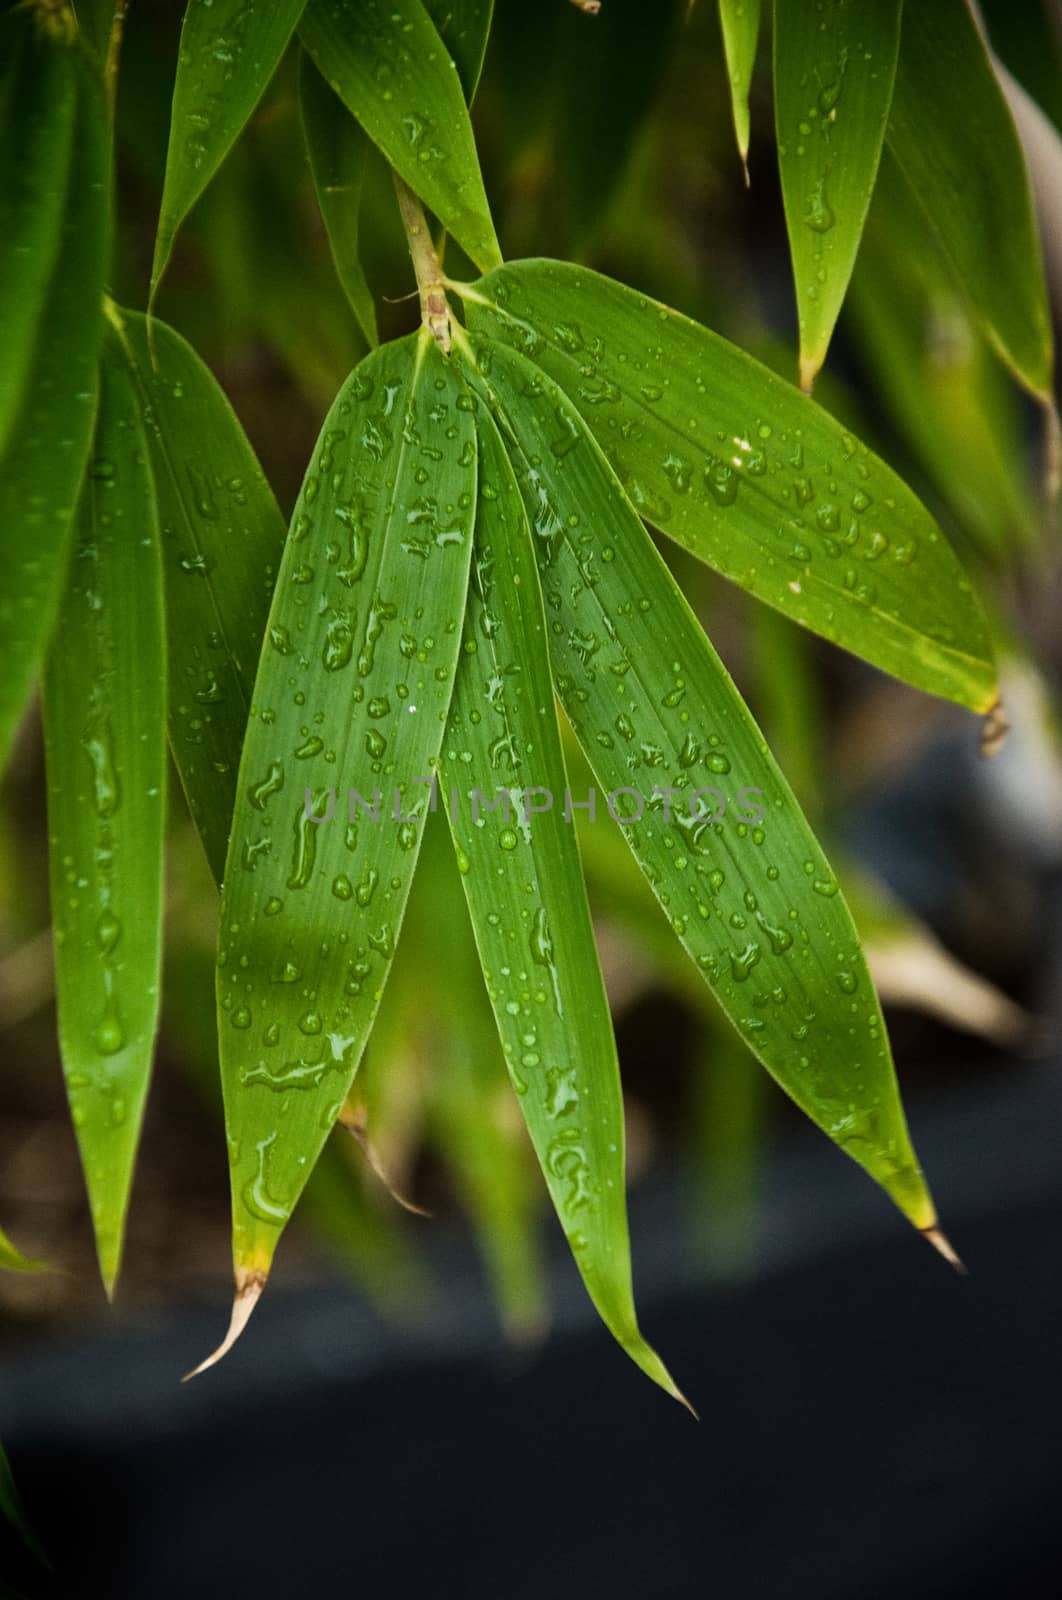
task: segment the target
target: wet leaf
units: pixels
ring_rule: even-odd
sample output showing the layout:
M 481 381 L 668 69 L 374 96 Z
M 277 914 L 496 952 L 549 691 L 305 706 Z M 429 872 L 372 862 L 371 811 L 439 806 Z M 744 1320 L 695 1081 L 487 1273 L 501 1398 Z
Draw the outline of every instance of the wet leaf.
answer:
M 119 1269 L 126 1212 L 157 1027 L 161 949 L 163 835 L 166 774 L 162 574 L 154 493 L 137 398 L 118 352 L 108 342 L 101 365 L 100 405 L 92 456 L 80 503 L 69 571 L 45 671 L 44 712 L 52 905 L 60 1045 L 69 1101 L 88 1189 L 103 1281 L 110 1294 Z
M 471 105 L 478 86 L 493 18 L 494 0 L 425 0 L 425 7 L 457 68 L 466 101 Z
M 935 0 L 932 5 L 912 3 L 905 8 L 900 57 L 888 130 L 888 143 L 906 179 L 912 200 L 921 208 L 980 324 L 1000 355 L 1033 394 L 1050 401 L 1053 363 L 1052 335 L 1040 247 L 1032 209 L 1028 175 L 1012 117 L 966 0 Z
M 748 182 L 747 160 L 750 134 L 749 91 L 755 63 L 761 16 L 761 0 L 719 0 L 719 11 L 731 94 L 736 142 Z
M 556 688 L 610 807 L 677 936 L 746 1044 L 810 1118 L 876 1179 L 917 1228 L 935 1228 L 933 1206 L 909 1141 L 880 1008 L 838 882 L 747 709 L 578 413 L 549 378 L 517 352 L 482 339 L 475 344 L 490 381 L 531 521 L 546 607 Z
M 86 63 L 60 45 L 42 40 L 35 66 L 52 83 L 51 55 L 60 58 L 58 118 L 68 115 L 61 104 L 73 96 L 74 138 L 63 203 L 61 234 L 37 320 L 36 332 L 0 457 L 0 659 L 0 765 L 6 758 L 13 732 L 36 677 L 56 612 L 74 511 L 90 439 L 96 399 L 96 357 L 102 323 L 101 299 L 110 238 L 109 158 L 106 119 L 101 90 Z M 3 329 L 5 366 L 9 347 L 16 365 L 18 341 L 7 322 Z M 2 147 L 21 156 L 23 131 L 9 130 Z M 30 282 L 16 265 L 6 280 L 12 293 L 21 282 L 30 295 Z M 24 85 L 20 69 L 17 96 L 4 102 L 7 114 L 18 106 Z
M 237 1299 L 233 1328 L 238 1334 L 260 1292 L 279 1236 L 350 1088 L 390 966 L 415 863 L 457 665 L 475 506 L 475 434 L 462 378 L 423 332 L 374 352 L 350 375 L 327 418 L 299 497 L 278 578 L 242 756 L 222 907 L 218 981 L 221 1063 L 230 1151 Z
M 150 452 L 161 532 L 167 627 L 170 744 L 194 820 L 216 880 L 222 879 L 236 794 L 236 776 L 254 680 L 285 536 L 283 517 L 246 436 L 213 375 L 185 341 L 157 318 L 152 320 L 150 350 L 145 317 L 122 310 L 119 343 L 136 389 Z
M 574 833 L 564 815 L 565 771 L 556 722 L 547 650 L 547 630 L 527 517 L 511 465 L 488 414 L 479 423 L 480 474 L 474 557 L 463 651 L 444 745 L 443 780 L 448 799 L 455 847 L 480 956 L 510 1076 L 553 1201 L 589 1294 L 606 1324 L 637 1365 L 670 1393 L 682 1398 L 659 1358 L 640 1334 L 634 1308 L 625 1197 L 623 1102 L 611 1020 L 597 957 Z
M 936 522 L 899 478 L 816 404 L 720 337 L 636 292 L 583 268 L 555 262 L 526 261 L 503 266 L 464 292 L 471 327 L 501 338 L 534 360 L 565 390 L 596 437 L 638 512 L 719 572 L 794 620 L 918 688 L 985 711 L 997 697 L 996 675 L 982 609 Z
M 374 348 L 379 341 L 373 297 L 362 266 L 359 247 L 360 210 L 368 143 L 364 132 L 303 51 L 299 60 L 299 89 L 303 131 L 317 198 L 334 258 L 337 274 L 368 344 Z
M 188 0 L 182 28 L 163 191 L 151 276 L 151 297 L 153 301 L 171 253 L 178 229 L 211 180 L 264 94 L 299 21 L 306 0 Z
M 458 72 L 420 0 L 309 0 L 300 28 L 302 40 L 318 68 L 401 177 L 428 206 L 482 271 L 496 265 L 501 258 L 482 182 L 473 134 Z
M 780 171 L 797 295 L 801 385 L 809 391 L 823 362 L 851 276 L 877 174 L 893 90 L 900 39 L 902 0 L 827 0 L 814 6 L 781 2 L 775 5 L 774 50 L 774 92 Z

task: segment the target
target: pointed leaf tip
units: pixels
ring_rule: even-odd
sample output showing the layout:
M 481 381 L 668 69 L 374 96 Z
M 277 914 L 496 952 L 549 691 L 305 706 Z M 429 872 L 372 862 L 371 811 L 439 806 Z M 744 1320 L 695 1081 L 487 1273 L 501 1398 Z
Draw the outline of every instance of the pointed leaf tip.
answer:
M 960 1276 L 968 1276 L 967 1269 L 943 1232 L 937 1224 L 920 1230 L 925 1238 L 954 1269 Z
M 267 1280 L 267 1274 L 260 1270 L 248 1271 L 237 1270 L 236 1289 L 228 1331 L 218 1348 L 198 1365 L 184 1375 L 181 1381 L 186 1382 L 218 1363 L 229 1353 L 244 1331 L 263 1291 Z
M 998 755 L 1007 739 L 1010 729 L 1010 723 L 1001 699 L 997 699 L 984 715 L 981 729 L 980 750 L 983 757 L 990 759 Z
M 347 1102 L 340 1113 L 339 1120 L 361 1149 L 371 1170 L 393 1201 L 410 1214 L 431 1220 L 432 1213 L 411 1200 L 396 1186 L 368 1133 L 368 1119 L 365 1107 Z

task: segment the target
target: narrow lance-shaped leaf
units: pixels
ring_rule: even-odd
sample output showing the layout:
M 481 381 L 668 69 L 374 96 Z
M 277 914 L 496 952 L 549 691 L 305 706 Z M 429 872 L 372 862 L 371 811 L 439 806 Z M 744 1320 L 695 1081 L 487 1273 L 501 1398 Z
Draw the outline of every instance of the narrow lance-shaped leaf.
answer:
M 1049 404 L 1052 390 L 1053 344 L 1041 253 L 1032 207 L 1028 175 L 1013 119 L 966 0 L 913 1 L 905 9 L 899 62 L 887 138 L 916 203 L 921 207 L 977 317 L 998 353 L 1034 395 Z
M 474 560 L 464 644 L 444 747 L 443 784 L 459 798 L 448 809 L 469 910 L 510 1076 L 553 1201 L 590 1296 L 609 1329 L 638 1366 L 675 1397 L 682 1398 L 659 1358 L 640 1334 L 634 1308 L 625 1196 L 623 1102 L 611 1020 L 596 952 L 575 837 L 564 811 L 566 779 L 555 715 L 542 602 L 527 517 L 513 471 L 489 414 L 479 421 L 480 474 Z
M 5 65 L 0 85 L 0 123 L 3 129 L 0 189 L 0 342 L 4 352 L 0 370 L 0 460 L 34 354 L 49 287 L 60 247 L 76 123 L 77 79 L 72 53 L 41 37 L 23 18 L 3 18 L 0 43 Z
M 64 573 L 69 534 L 90 441 L 96 398 L 96 357 L 102 323 L 102 292 L 110 239 L 109 141 L 102 94 L 86 63 L 75 55 L 65 70 L 74 78 L 76 103 L 74 150 L 66 184 L 61 239 L 38 320 L 38 330 L 18 400 L 18 410 L 0 458 L 0 685 L 0 765 L 5 760 L 13 733 L 36 676 L 54 619 Z M 22 134 L 16 128 L 4 142 L 4 150 L 20 152 Z M 64 45 L 42 41 L 40 49 L 66 52 Z
M 171 254 L 178 229 L 222 163 L 267 88 L 298 23 L 306 0 L 188 0 L 182 29 L 173 99 L 165 178 L 151 276 L 152 301 Z
M 472 104 L 479 82 L 494 12 L 494 0 L 425 0 L 425 7 L 456 66 L 467 103 Z
M 501 257 L 482 182 L 472 129 L 458 71 L 420 0 L 309 0 L 300 28 L 301 39 L 323 75 L 402 178 L 429 207 L 482 271 L 499 264 Z
M 801 385 L 809 391 L 823 363 L 852 272 L 878 170 L 893 89 L 900 38 L 902 0 L 823 0 L 815 6 L 776 0 L 774 34 L 774 92 L 780 172 L 797 296 Z
M 47 1263 L 28 1257 L 16 1247 L 4 1232 L 0 1229 L 0 1269 L 23 1273 L 36 1274 L 51 1270 Z
M 731 580 L 804 626 L 917 687 L 986 712 L 999 693 L 983 610 L 938 526 L 903 482 L 821 408 L 722 338 L 634 291 L 582 268 L 553 262 L 525 261 L 503 267 L 464 291 L 471 327 L 501 338 L 535 360 L 569 396 L 598 441 L 639 513 Z
M 167 626 L 170 743 L 187 800 L 215 879 L 222 881 L 236 792 L 236 778 L 254 680 L 285 536 L 284 521 L 257 459 L 217 381 L 189 345 L 162 321 L 152 320 L 150 350 L 145 317 L 122 310 L 120 342 L 138 396 L 151 459 L 161 532 Z
M 731 96 L 736 141 L 748 184 L 748 155 L 750 132 L 749 93 L 755 63 L 761 16 L 761 0 L 719 0 L 719 10 Z
M 337 274 L 368 344 L 374 348 L 379 342 L 374 300 L 361 263 L 359 240 L 361 201 L 368 145 L 367 136 L 303 51 L 299 64 L 299 92 L 304 136 L 317 199 L 331 247 Z
M 70 569 L 46 668 L 44 693 L 51 883 L 60 1046 L 69 1099 L 92 1209 L 101 1274 L 111 1293 L 120 1263 L 124 1224 L 153 1052 L 159 1004 L 165 782 L 165 669 L 161 565 L 154 495 L 138 401 L 118 352 L 108 343 L 101 367 L 100 407 L 92 460 L 78 513 Z
M 220 1054 L 230 1152 L 237 1296 L 226 1350 L 245 1324 L 266 1278 L 277 1241 L 350 1087 L 389 971 L 414 868 L 457 664 L 475 506 L 475 434 L 469 401 L 460 375 L 423 332 L 372 353 L 352 374 L 327 417 L 297 504 L 276 588 L 242 756 L 222 904 L 218 983 Z
M 6 1452 L 0 1446 L 0 1512 L 19 1535 L 27 1547 L 43 1565 L 50 1567 L 50 1562 L 27 1516 Z
M 909 1219 L 941 1245 L 934 1209 L 909 1141 L 880 1008 L 838 883 L 749 713 L 580 417 L 553 382 L 517 353 L 485 339 L 475 346 L 495 392 L 535 534 L 557 689 L 581 744 L 674 931 L 748 1046 L 804 1111 L 877 1180 Z

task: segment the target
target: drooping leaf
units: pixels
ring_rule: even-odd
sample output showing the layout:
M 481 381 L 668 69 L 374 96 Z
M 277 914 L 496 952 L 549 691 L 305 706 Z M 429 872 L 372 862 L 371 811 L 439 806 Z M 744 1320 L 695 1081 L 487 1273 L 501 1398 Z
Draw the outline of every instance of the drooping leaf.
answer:
M 488 339 L 475 342 L 510 446 L 535 536 L 557 691 L 616 818 L 680 941 L 747 1045 L 810 1118 L 875 1178 L 917 1227 L 934 1230 L 935 1212 L 909 1141 L 885 1029 L 856 931 L 834 875 L 739 695 L 578 413 L 556 385 L 521 354 Z
M 299 90 L 304 136 L 318 201 L 339 278 L 368 344 L 374 348 L 379 342 L 373 297 L 361 263 L 359 241 L 361 198 L 368 145 L 365 133 L 304 52 L 300 55 Z
M 415 864 L 457 662 L 475 508 L 475 433 L 460 375 L 423 332 L 374 352 L 350 375 L 326 420 L 298 501 L 276 588 L 242 756 L 222 907 L 218 981 L 221 1064 L 230 1152 L 237 1299 L 229 1342 L 239 1334 L 262 1288 L 279 1235 L 350 1088 L 388 973 Z
M 3 174 L 0 183 L 0 337 L 4 354 L 0 369 L 0 460 L 33 359 L 48 292 L 60 248 L 76 124 L 77 78 L 71 51 L 57 47 L 20 19 L 6 16 L 0 25 L 0 50 L 5 65 L 0 83 L 0 116 L 3 132 Z
M 163 322 L 152 320 L 150 349 L 146 318 L 122 310 L 120 343 L 138 396 L 150 452 L 161 533 L 167 627 L 170 742 L 187 800 L 216 881 L 222 880 L 236 793 L 236 776 L 254 680 L 285 535 L 283 517 L 246 436 L 213 375 L 187 343 Z
M 102 323 L 102 292 L 110 239 L 109 145 L 103 95 L 87 64 L 61 44 L 43 38 L 39 49 L 62 54 L 65 64 L 58 77 L 73 84 L 62 89 L 60 102 L 72 93 L 76 101 L 73 155 L 65 189 L 61 237 L 37 323 L 37 331 L 0 462 L 0 693 L 0 765 L 5 761 L 15 727 L 37 674 L 58 603 L 74 511 L 89 444 L 96 399 L 96 357 Z M 17 161 L 21 159 L 22 130 L 15 128 L 2 141 Z M 4 328 L 4 364 L 7 358 L 9 328 Z M 66 115 L 60 103 L 55 115 Z
M 138 400 L 119 353 L 108 340 L 100 372 L 100 406 L 91 462 L 79 507 L 69 571 L 45 671 L 44 708 L 52 901 L 60 1046 L 70 1106 L 88 1187 L 102 1279 L 110 1294 L 118 1272 L 129 1192 L 151 1067 L 159 1004 L 165 783 L 165 659 L 161 565 L 156 506 Z
M 25 1545 L 44 1566 L 50 1567 L 50 1562 L 29 1520 L 6 1453 L 0 1445 L 0 1512 L 20 1537 Z
M 902 0 L 828 0 L 813 6 L 778 0 L 775 6 L 774 47 L 774 92 L 780 171 L 796 288 L 799 329 L 801 386 L 809 391 L 822 365 L 851 276 L 877 174 L 893 90 L 900 40 Z
M 182 30 L 173 100 L 166 170 L 151 276 L 151 299 L 155 297 L 179 228 L 221 164 L 261 99 L 297 26 L 305 0 L 188 0 Z
M 912 2 L 905 8 L 900 55 L 887 138 L 915 203 L 921 208 L 986 335 L 1020 380 L 1041 400 L 1051 400 L 1053 362 L 1051 326 L 1039 240 L 1032 209 L 1028 176 L 1016 129 L 967 0 L 935 0 L 930 4 Z
M 871 364 L 878 392 L 899 434 L 960 523 L 963 531 L 985 554 L 998 556 L 1036 540 L 1039 518 L 1028 489 L 1017 390 L 978 327 L 972 326 L 967 307 L 954 283 L 919 210 L 911 208 L 905 186 L 890 157 L 885 158 L 850 296 L 850 326 Z
M 527 516 L 511 466 L 488 414 L 479 423 L 480 474 L 474 559 L 463 651 L 443 751 L 444 789 L 460 798 L 448 808 L 466 896 L 508 1070 L 552 1198 L 588 1291 L 607 1326 L 638 1366 L 670 1393 L 681 1398 L 663 1364 L 640 1334 L 634 1309 L 625 1198 L 623 1105 L 615 1043 L 571 823 L 564 817 L 565 771 L 556 722 L 547 651 L 547 631 Z
M 22 1273 L 36 1274 L 52 1270 L 47 1263 L 25 1256 L 12 1242 L 4 1232 L 0 1229 L 0 1269 Z
M 818 406 L 727 341 L 646 297 L 584 268 L 555 262 L 525 261 L 504 266 L 463 292 L 471 327 L 497 336 L 533 358 L 566 392 L 599 442 L 639 514 L 731 580 L 804 626 L 911 684 L 979 710 L 989 710 L 999 693 L 983 612 L 946 541 L 932 518 L 898 477 Z
M 494 0 L 425 0 L 425 7 L 456 66 L 467 103 L 472 104 L 478 86 L 493 18 Z
M 481 177 L 469 115 L 457 69 L 420 0 L 309 0 L 300 28 L 302 40 L 318 68 L 401 177 L 428 206 L 481 270 L 488 270 L 501 260 Z
M 748 182 L 747 160 L 750 134 L 749 93 L 755 63 L 761 17 L 761 0 L 719 0 L 719 10 L 730 89 L 737 146 Z

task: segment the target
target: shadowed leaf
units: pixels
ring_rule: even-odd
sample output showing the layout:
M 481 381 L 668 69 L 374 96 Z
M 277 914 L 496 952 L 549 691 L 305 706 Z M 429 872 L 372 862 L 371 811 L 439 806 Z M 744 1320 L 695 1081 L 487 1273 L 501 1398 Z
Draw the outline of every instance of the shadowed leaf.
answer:
M 368 146 L 367 136 L 340 99 L 334 94 L 304 51 L 299 62 L 299 89 L 303 131 L 317 198 L 334 258 L 337 274 L 368 344 L 374 348 L 379 342 L 374 301 L 360 259 L 359 242 L 361 200 Z

